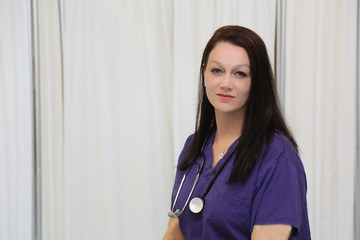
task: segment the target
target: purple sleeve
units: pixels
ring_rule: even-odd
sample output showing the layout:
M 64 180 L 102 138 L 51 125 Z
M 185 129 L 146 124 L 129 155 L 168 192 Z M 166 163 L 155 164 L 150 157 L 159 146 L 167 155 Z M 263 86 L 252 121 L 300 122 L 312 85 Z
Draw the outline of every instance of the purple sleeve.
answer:
M 304 205 L 306 202 L 306 179 L 304 170 L 300 159 L 295 150 L 288 144 L 282 145 L 285 143 L 278 144 L 279 142 L 270 148 L 267 154 L 263 160 L 263 164 L 259 171 L 256 183 L 256 193 L 254 197 L 251 215 L 251 233 L 254 225 L 279 224 L 284 224 L 292 226 L 295 234 L 296 234 L 301 224 Z

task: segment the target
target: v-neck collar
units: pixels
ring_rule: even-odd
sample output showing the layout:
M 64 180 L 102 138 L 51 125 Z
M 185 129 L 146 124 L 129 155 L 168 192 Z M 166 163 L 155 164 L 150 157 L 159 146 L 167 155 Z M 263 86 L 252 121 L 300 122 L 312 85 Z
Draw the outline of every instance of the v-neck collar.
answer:
M 232 150 L 235 146 L 239 139 L 238 137 L 230 146 L 227 151 L 224 155 L 218 162 L 213 169 L 212 163 L 214 155 L 213 154 L 213 149 L 212 147 L 216 131 L 216 127 L 212 132 L 207 141 L 204 149 L 205 161 L 204 166 L 204 170 L 206 170 L 206 176 L 213 177 L 220 167 L 225 160 L 228 156 L 228 155 Z

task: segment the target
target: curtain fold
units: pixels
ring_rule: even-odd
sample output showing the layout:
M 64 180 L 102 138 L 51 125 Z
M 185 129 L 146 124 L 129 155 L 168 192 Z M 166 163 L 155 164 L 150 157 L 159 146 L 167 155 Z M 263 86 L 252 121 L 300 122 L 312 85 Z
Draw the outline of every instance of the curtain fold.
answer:
M 26 1 L 18 1 L 4 0 L 0 2 L 0 239 L 17 240 L 30 240 L 32 237 L 32 219 L 33 197 L 32 193 L 33 175 L 33 159 L 34 155 L 33 148 L 33 110 L 32 85 L 29 64 L 30 58 L 29 53 L 27 3 Z
M 40 148 L 41 156 L 40 155 L 41 166 L 40 170 L 41 176 L 40 190 L 41 198 L 41 239 L 52 240 L 64 240 L 64 178 L 63 131 L 63 89 L 61 47 L 61 32 L 59 0 L 37 0 L 38 26 L 38 34 L 39 44 L 38 48 L 39 68 L 40 102 L 40 138 L 41 144 Z

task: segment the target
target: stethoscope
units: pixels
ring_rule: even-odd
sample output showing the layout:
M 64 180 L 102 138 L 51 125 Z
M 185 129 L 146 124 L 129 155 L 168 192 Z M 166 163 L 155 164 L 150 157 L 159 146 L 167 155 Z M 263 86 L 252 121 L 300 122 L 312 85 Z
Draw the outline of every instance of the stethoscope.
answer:
M 189 208 L 192 213 L 197 214 L 201 213 L 204 208 L 205 202 L 205 198 L 208 193 L 210 190 L 214 182 L 236 149 L 238 144 L 236 144 L 236 145 L 228 155 L 228 156 L 213 177 L 207 187 L 203 194 L 199 197 L 200 196 L 191 197 L 195 187 L 199 179 L 200 174 L 203 168 L 205 160 L 205 156 L 203 152 L 206 142 L 208 137 L 207 137 L 204 142 L 200 151 L 201 157 L 201 162 L 199 166 L 198 167 L 195 179 L 193 185 L 185 203 L 182 209 L 177 209 L 174 211 L 177 200 L 183 184 L 186 177 L 191 166 L 186 170 L 182 179 L 178 190 L 173 203 L 172 208 L 168 215 L 171 218 L 175 218 L 180 216 L 183 212 L 188 204 L 189 202 Z

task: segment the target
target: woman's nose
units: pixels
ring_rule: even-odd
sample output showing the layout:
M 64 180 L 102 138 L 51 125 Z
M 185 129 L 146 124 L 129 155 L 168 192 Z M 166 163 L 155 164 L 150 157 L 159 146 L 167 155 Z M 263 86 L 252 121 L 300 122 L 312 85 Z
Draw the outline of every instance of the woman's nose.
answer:
M 229 90 L 233 87 L 230 86 L 232 85 L 231 80 L 231 76 L 226 75 L 222 78 L 221 82 L 221 86 L 220 84 L 221 89 L 228 90 Z

